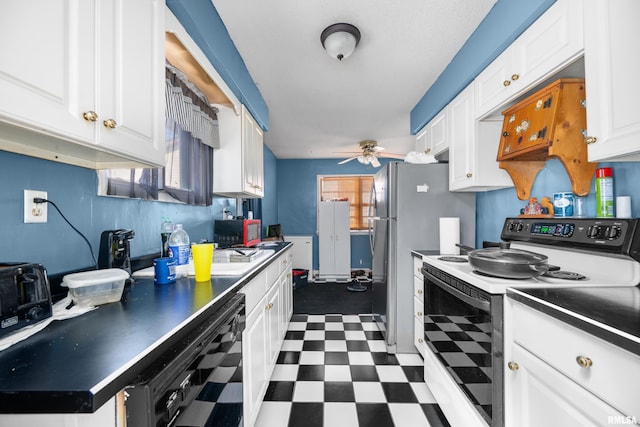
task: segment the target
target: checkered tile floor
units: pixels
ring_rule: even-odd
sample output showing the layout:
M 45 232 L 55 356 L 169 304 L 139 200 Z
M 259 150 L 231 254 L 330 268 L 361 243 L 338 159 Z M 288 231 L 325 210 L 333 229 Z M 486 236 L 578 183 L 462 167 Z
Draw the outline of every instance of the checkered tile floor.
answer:
M 292 319 L 256 423 L 256 427 L 358 427 L 415 426 L 440 427 L 449 425 L 424 381 L 423 370 L 423 361 L 418 354 L 387 354 L 384 340 L 371 315 L 305 315 L 295 314 Z

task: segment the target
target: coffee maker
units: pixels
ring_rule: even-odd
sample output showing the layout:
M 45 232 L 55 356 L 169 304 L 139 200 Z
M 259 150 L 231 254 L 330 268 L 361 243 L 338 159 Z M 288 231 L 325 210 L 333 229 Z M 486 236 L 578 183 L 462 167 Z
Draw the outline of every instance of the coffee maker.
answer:
M 98 262 L 99 269 L 114 268 L 119 268 L 124 270 L 131 274 L 130 247 L 130 241 L 135 235 L 134 230 L 120 229 L 115 230 L 107 230 L 102 232 L 101 237 Z

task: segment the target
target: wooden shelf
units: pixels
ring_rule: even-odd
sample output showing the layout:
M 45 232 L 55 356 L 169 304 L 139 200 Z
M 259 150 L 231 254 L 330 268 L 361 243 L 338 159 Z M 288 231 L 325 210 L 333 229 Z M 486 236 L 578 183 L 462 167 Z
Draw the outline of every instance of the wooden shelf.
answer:
M 585 88 L 584 79 L 559 79 L 503 112 L 504 119 L 497 159 L 501 168 L 507 171 L 514 183 L 518 198 L 526 201 L 530 196 L 531 188 L 539 171 L 545 166 L 546 159 L 557 158 L 562 163 L 570 178 L 573 193 L 579 196 L 589 195 L 591 181 L 599 164 L 588 162 L 587 146 L 584 141 L 583 130 L 586 129 Z

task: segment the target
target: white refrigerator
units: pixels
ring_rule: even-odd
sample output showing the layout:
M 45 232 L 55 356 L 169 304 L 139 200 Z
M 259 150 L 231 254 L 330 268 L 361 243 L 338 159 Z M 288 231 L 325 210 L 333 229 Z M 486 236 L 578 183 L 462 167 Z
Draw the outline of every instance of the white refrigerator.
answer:
M 372 251 L 372 286 L 373 294 L 372 313 L 385 339 L 388 353 L 415 353 L 416 349 L 413 343 L 413 269 L 412 250 L 439 250 L 439 217 L 460 217 L 460 243 L 475 247 L 475 193 L 449 192 L 448 163 L 414 164 L 390 162 L 376 173 L 372 190 L 373 204 L 373 218 L 370 229 L 370 240 Z

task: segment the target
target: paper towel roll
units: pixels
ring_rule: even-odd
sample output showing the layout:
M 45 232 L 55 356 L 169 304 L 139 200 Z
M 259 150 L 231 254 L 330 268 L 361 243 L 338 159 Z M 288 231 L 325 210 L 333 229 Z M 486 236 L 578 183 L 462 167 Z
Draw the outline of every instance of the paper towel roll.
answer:
M 632 218 L 631 205 L 631 196 L 617 196 L 616 199 L 616 218 Z
M 460 255 L 460 248 L 456 244 L 460 243 L 460 223 L 458 217 L 444 217 L 440 219 L 439 227 L 440 235 L 440 254 L 447 255 Z

